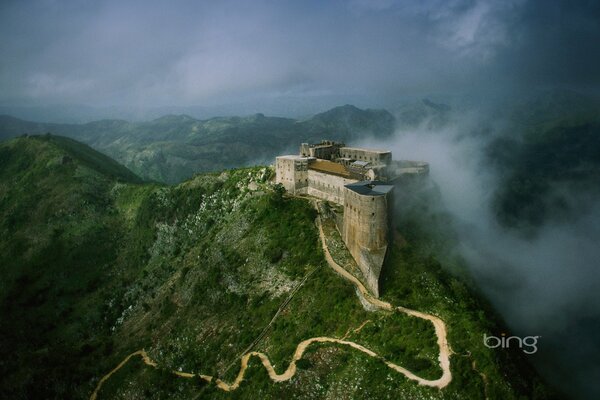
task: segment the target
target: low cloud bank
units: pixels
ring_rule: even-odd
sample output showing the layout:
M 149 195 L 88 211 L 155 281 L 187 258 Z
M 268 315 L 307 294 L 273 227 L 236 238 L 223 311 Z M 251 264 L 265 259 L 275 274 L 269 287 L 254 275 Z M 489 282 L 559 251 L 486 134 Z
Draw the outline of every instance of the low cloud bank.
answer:
M 495 190 L 503 183 L 486 158 L 485 147 L 501 132 L 488 127 L 503 125 L 493 122 L 486 113 L 473 111 L 455 115 L 441 126 L 425 122 L 415 129 L 399 129 L 393 140 L 383 143 L 365 142 L 360 145 L 392 149 L 395 159 L 423 160 L 430 163 L 430 176 L 439 187 L 444 205 L 452 215 L 460 240 L 460 252 L 468 260 L 472 274 L 480 288 L 496 307 L 515 334 L 540 336 L 540 352 L 531 358 L 548 380 L 576 398 L 600 398 L 600 389 L 593 385 L 600 376 L 600 370 L 595 361 L 600 355 L 600 344 L 596 338 L 600 323 L 600 270 L 597 265 L 600 258 L 600 206 L 591 207 L 570 220 L 548 222 L 539 228 L 534 238 L 527 238 L 518 232 L 504 228 L 497 223 L 491 204 Z M 590 203 L 589 193 L 570 193 L 569 203 L 576 205 L 580 202 Z

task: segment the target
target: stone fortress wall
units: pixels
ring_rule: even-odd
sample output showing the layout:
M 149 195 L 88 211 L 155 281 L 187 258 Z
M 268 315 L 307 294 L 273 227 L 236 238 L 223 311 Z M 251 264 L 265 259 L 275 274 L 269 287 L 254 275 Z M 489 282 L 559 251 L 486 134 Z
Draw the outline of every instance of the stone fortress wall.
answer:
M 308 172 L 308 189 L 307 194 L 322 199 L 338 204 L 343 206 L 345 194 L 345 185 L 357 182 L 356 180 L 326 173 L 311 169 Z
M 387 250 L 388 243 L 390 210 L 389 205 L 393 204 L 391 197 L 392 186 L 370 181 L 365 181 L 345 186 L 345 198 L 343 224 L 341 232 L 344 241 L 348 249 L 359 266 L 366 280 L 366 284 L 377 298 L 379 296 L 378 281 Z
M 323 141 L 317 144 L 301 143 L 300 154 L 280 156 L 276 157 L 276 183 L 281 183 L 289 193 L 301 195 L 307 194 L 342 206 L 344 211 L 341 226 L 337 225 L 343 240 L 362 272 L 367 286 L 377 298 L 379 294 L 378 282 L 389 242 L 392 195 L 395 180 L 402 175 L 428 175 L 428 164 L 423 162 L 393 161 L 391 151 L 348 147 L 344 144 L 331 141 Z
M 276 158 L 276 182 L 282 184 L 288 192 L 296 194 L 306 194 L 308 186 L 308 161 L 305 157 L 297 156 L 282 156 Z
M 358 161 L 364 161 L 376 165 L 380 164 L 387 165 L 391 164 L 392 160 L 392 155 L 391 151 L 383 150 L 369 149 L 346 147 L 340 147 L 340 158 Z

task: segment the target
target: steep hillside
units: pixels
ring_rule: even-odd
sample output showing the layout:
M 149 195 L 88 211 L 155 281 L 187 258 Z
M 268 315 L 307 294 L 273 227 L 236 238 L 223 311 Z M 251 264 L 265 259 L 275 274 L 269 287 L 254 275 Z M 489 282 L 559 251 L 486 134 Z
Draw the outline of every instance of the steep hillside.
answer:
M 134 123 L 118 120 L 103 120 L 80 125 L 66 124 L 46 124 L 24 121 L 8 116 L 0 116 L 0 139 L 27 134 L 43 134 L 48 132 L 71 137 L 84 142 L 112 157 L 145 179 L 171 183 L 176 183 L 191 177 L 195 173 L 272 162 L 275 156 L 285 151 L 297 152 L 297 148 L 289 148 L 289 143 L 298 143 L 304 141 L 319 141 L 324 138 L 346 141 L 350 141 L 367 136 L 386 138 L 394 132 L 394 117 L 385 110 L 362 110 L 346 104 L 302 121 L 286 118 L 269 117 L 259 114 L 247 117 L 221 117 L 200 121 L 185 115 L 168 115 L 149 122 Z
M 495 196 L 493 207 L 501 224 L 508 227 L 519 229 L 530 234 L 546 222 L 576 220 L 578 215 L 583 214 L 593 206 L 600 193 L 600 113 L 599 108 L 594 112 L 584 107 L 560 114 L 543 113 L 534 107 L 530 118 L 536 118 L 537 122 L 527 124 L 515 130 L 520 135 L 503 136 L 493 141 L 487 148 L 488 158 L 501 178 Z
M 258 167 L 201 175 L 175 186 L 139 183 L 138 179 L 83 145 L 53 135 L 17 138 L 0 145 L 0 398 L 89 398 L 103 376 L 136 350 L 144 349 L 157 364 L 155 369 L 134 356 L 103 383 L 97 398 L 231 398 L 213 382 L 177 376 L 172 371 L 199 373 L 232 382 L 240 369 L 239 356 L 250 349 L 266 353 L 277 371 L 284 371 L 300 341 L 319 336 L 342 338 L 364 345 L 388 361 L 405 367 L 424 380 L 440 378 L 435 328 L 428 321 L 401 313 L 367 311 L 357 297 L 353 286 L 332 271 L 325 261 L 315 221 L 317 212 L 308 200 L 288 197 L 270 181 L 272 170 Z M 258 358 L 252 358 L 244 379 L 235 393 L 237 398 L 504 398 L 549 398 L 549 393 L 525 363 L 521 352 L 487 349 L 482 342 L 482 334 L 501 332 L 488 308 L 460 280 L 444 271 L 456 268 L 456 262 L 437 257 L 440 240 L 421 228 L 424 222 L 408 208 L 398 226 L 396 244 L 385 267 L 383 298 L 391 303 L 438 315 L 447 324 L 453 380 L 441 390 L 418 385 L 385 365 L 380 359 L 334 343 L 312 344 L 298 362 L 296 375 L 284 382 L 272 383 Z M 348 259 L 330 220 L 322 214 L 328 244 L 339 263 Z M 414 192 L 431 197 L 431 189 Z

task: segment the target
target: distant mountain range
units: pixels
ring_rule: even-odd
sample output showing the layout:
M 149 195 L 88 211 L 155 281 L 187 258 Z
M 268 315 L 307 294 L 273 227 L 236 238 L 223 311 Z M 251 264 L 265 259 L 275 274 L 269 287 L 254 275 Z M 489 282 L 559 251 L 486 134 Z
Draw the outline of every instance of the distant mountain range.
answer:
M 48 133 L 67 136 L 83 142 L 119 161 L 144 179 L 170 183 L 179 182 L 190 177 L 195 173 L 213 171 L 262 163 L 271 163 L 276 155 L 286 151 L 296 153 L 299 143 L 318 141 L 325 138 L 349 142 L 367 137 L 386 138 L 394 132 L 395 119 L 388 111 L 372 109 L 363 110 L 350 105 L 337 107 L 304 120 L 270 117 L 260 114 L 244 117 L 218 117 L 205 120 L 198 120 L 186 115 L 169 115 L 147 122 L 130 122 L 122 120 L 104 120 L 81 124 L 63 124 L 30 122 L 7 116 L 0 116 L 0 140 L 25 134 L 41 134 Z

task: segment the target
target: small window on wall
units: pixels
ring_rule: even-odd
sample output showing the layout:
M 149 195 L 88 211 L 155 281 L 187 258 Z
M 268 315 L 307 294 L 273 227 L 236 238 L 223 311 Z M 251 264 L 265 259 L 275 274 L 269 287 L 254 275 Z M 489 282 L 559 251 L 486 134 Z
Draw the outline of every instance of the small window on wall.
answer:
M 375 216 L 375 213 L 373 211 L 372 216 Z

